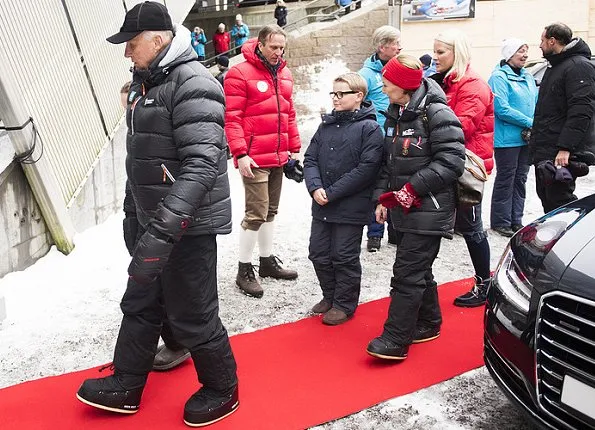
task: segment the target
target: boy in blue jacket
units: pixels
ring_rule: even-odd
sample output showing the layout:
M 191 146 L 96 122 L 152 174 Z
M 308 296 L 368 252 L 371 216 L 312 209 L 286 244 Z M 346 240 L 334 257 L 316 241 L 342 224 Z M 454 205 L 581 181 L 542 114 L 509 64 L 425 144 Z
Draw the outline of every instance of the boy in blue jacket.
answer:
M 312 223 L 309 250 L 309 258 L 312 262 L 322 290 L 323 299 L 312 308 L 312 312 L 324 314 L 322 322 L 328 325 L 338 325 L 352 318 L 358 304 L 361 282 L 360 254 L 363 228 L 369 221 L 369 215 L 373 208 L 372 195 L 374 184 L 381 165 L 383 153 L 383 134 L 379 125 L 376 121 L 375 110 L 369 102 L 363 102 L 367 92 L 366 81 L 358 73 L 347 73 L 335 79 L 331 94 L 334 109 L 331 113 L 322 115 L 322 121 L 305 154 L 304 165 L 304 175 L 307 188 L 312 197 Z

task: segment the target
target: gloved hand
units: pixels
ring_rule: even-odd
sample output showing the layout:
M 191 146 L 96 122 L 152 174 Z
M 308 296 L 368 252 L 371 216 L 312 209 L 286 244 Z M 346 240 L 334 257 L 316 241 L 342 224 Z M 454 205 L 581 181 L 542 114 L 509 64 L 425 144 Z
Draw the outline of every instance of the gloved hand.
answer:
M 289 159 L 287 163 L 283 168 L 284 173 L 287 178 L 295 181 L 299 183 L 303 181 L 304 177 L 303 168 L 299 160 Z
M 135 214 L 127 214 L 123 221 L 123 234 L 126 247 L 130 255 L 132 256 L 136 242 L 136 240 L 138 233 L 138 220 Z
M 174 245 L 174 243 L 167 240 L 165 236 L 150 228 L 147 232 L 145 232 L 138 242 L 137 246 L 134 248 L 133 257 L 128 269 L 129 276 L 137 282 L 141 284 L 148 284 L 154 281 L 162 271 L 166 264 Z
M 421 207 L 421 200 L 413 188 L 408 182 L 398 191 L 393 191 L 382 194 L 379 198 L 379 203 L 385 207 L 391 209 L 401 205 L 405 213 L 407 213 L 411 207 Z

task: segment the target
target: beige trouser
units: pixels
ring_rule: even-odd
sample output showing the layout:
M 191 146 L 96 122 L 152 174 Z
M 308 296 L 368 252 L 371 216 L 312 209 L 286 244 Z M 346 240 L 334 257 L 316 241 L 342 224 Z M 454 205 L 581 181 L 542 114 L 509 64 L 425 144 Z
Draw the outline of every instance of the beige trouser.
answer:
M 275 168 L 252 168 L 254 178 L 249 178 L 242 176 L 245 190 L 245 216 L 241 223 L 241 227 L 249 230 L 258 231 L 263 223 L 268 222 L 272 222 L 278 211 L 283 177 L 283 167 Z

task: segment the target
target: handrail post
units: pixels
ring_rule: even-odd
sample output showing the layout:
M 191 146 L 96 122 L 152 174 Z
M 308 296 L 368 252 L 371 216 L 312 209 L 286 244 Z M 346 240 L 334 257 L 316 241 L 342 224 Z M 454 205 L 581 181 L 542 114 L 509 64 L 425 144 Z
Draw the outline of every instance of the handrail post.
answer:
M 402 0 L 388 0 L 388 24 L 400 30 L 401 28 L 401 12 Z

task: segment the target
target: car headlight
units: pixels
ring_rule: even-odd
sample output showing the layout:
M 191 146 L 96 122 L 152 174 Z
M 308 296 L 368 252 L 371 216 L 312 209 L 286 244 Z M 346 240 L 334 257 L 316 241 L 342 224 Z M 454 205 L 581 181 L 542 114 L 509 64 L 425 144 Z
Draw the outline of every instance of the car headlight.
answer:
M 515 260 L 514 255 L 509 244 L 503 254 L 496 270 L 495 277 L 496 282 L 492 283 L 509 299 L 510 303 L 517 307 L 527 315 L 529 309 L 530 299 L 533 288 L 531 284 L 522 271 Z

